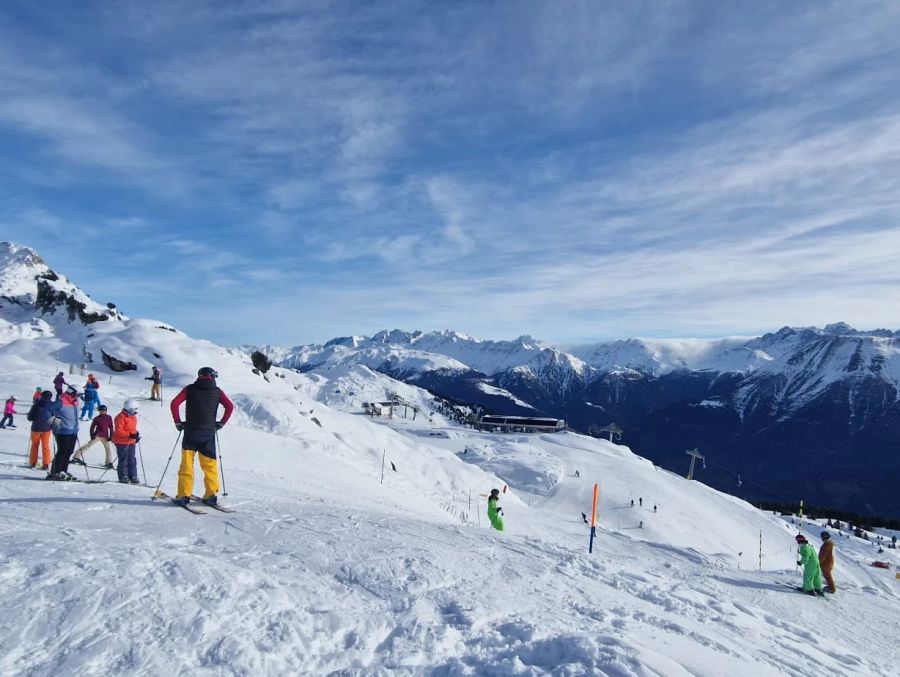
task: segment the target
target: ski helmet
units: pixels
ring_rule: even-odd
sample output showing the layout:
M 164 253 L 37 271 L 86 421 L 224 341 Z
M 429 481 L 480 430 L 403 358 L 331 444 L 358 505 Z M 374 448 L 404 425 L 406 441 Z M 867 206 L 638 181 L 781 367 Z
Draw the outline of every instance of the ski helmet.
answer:
M 830 539 L 830 534 L 828 531 L 825 531 L 821 532 L 820 536 L 822 540 L 826 540 Z
M 100 404 L 102 405 L 99 405 L 98 410 L 102 412 L 107 411 L 107 407 L 108 406 Z
M 72 395 L 77 396 L 80 394 L 75 386 L 69 385 L 66 390 L 66 393 Z
M 492 489 L 490 493 L 491 496 L 499 496 L 499 490 L 497 489 Z
M 136 414 L 139 408 L 138 402 L 134 398 L 130 398 L 125 401 L 123 405 L 123 409 L 128 413 L 132 415 Z
M 797 534 L 794 539 L 799 543 L 803 543 L 807 542 L 807 541 L 806 537 L 801 534 Z
M 203 367 L 198 370 L 198 377 L 206 377 L 217 378 L 218 374 L 216 370 L 210 367 Z

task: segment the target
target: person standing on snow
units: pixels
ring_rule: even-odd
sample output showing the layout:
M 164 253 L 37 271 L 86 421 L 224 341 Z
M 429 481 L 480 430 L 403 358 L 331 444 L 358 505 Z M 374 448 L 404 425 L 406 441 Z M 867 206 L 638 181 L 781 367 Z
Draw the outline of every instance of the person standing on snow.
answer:
M 38 401 L 41 399 L 43 390 L 41 387 L 36 387 L 35 391 L 33 394 L 33 403 Z
M 209 366 L 199 369 L 196 381 L 182 389 L 169 405 L 177 431 L 183 432 L 182 447 L 182 457 L 178 475 L 178 484 L 175 502 L 181 505 L 188 505 L 193 491 L 193 470 L 195 453 L 199 453 L 199 463 L 204 475 L 204 491 L 203 503 L 216 506 L 219 483 L 216 450 L 216 434 L 227 422 L 233 411 L 233 404 L 224 392 L 216 384 L 217 372 Z M 182 424 L 179 410 L 182 403 L 186 403 L 186 418 Z M 218 408 L 221 403 L 224 409 L 223 417 L 217 421 Z
M 16 398 L 14 396 L 10 396 L 5 403 L 3 416 L 0 420 L 0 428 L 15 428 L 13 416 L 14 414 L 18 413 L 15 409 Z
M 56 399 L 59 400 L 63 393 L 63 386 L 68 385 L 64 377 L 64 372 L 60 371 L 54 379 L 53 382 L 56 394 Z
M 140 480 L 138 476 L 135 449 L 136 445 L 140 440 L 140 435 L 138 431 L 138 403 L 133 399 L 128 399 L 124 402 L 122 411 L 115 417 L 112 441 L 116 447 L 118 459 L 117 469 L 119 483 L 139 484 Z
M 803 573 L 803 591 L 811 595 L 824 595 L 822 581 L 821 571 L 817 554 L 813 548 L 802 534 L 797 534 L 795 539 L 799 546 L 799 556 L 798 565 L 802 564 L 804 568 Z
M 83 405 L 81 411 L 81 420 L 86 420 L 89 418 L 93 418 L 95 405 L 101 404 L 96 389 L 89 380 L 85 387 L 83 397 Z
M 836 585 L 833 577 L 834 561 L 834 544 L 830 537 L 829 531 L 822 531 L 821 536 L 823 543 L 819 550 L 818 557 L 820 568 L 827 584 L 825 591 L 831 593 L 836 593 Z
M 34 403 L 26 416 L 28 420 L 32 422 L 31 429 L 31 443 L 29 455 L 29 464 L 32 469 L 36 466 L 39 446 L 42 452 L 42 470 L 49 470 L 52 456 L 51 449 L 51 442 L 53 411 L 53 394 L 49 389 L 43 391 L 39 400 Z
M 89 385 L 97 391 L 100 389 L 100 384 L 98 380 L 93 373 L 89 373 L 87 377 L 87 381 L 85 387 Z
M 51 467 L 46 479 L 51 480 L 71 480 L 75 479 L 68 471 L 69 462 L 76 445 L 79 422 L 78 392 L 76 388 L 69 385 L 64 394 L 52 404 L 53 426 L 57 448 Z
M 488 517 L 493 528 L 499 531 L 504 531 L 503 514 L 502 508 L 498 505 L 499 495 L 499 489 L 492 489 L 488 501 Z
M 101 404 L 98 409 L 99 412 L 97 416 L 93 418 L 90 428 L 90 441 L 78 449 L 72 458 L 72 462 L 81 465 L 87 465 L 83 459 L 84 452 L 98 442 L 103 445 L 105 453 L 105 467 L 108 469 L 113 469 L 113 452 L 111 442 L 113 432 L 114 424 L 112 417 L 107 412 L 107 407 Z
M 161 400 L 161 372 L 155 364 L 152 368 L 152 372 L 151 376 L 145 378 L 145 380 L 151 380 L 152 382 L 150 394 L 150 400 L 155 401 Z

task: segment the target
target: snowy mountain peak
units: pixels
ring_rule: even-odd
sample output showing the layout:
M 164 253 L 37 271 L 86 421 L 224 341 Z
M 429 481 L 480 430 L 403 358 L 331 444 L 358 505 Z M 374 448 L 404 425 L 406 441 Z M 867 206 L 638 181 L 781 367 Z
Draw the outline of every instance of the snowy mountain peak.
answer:
M 112 304 L 101 305 L 92 300 L 88 295 L 64 276 L 52 270 L 34 249 L 10 242 L 1 242 L 0 247 L 0 321 L 4 322 L 4 333 L 10 333 L 13 325 L 30 325 L 36 313 L 49 320 L 61 320 L 66 323 L 79 322 L 85 325 L 100 321 L 125 319 Z

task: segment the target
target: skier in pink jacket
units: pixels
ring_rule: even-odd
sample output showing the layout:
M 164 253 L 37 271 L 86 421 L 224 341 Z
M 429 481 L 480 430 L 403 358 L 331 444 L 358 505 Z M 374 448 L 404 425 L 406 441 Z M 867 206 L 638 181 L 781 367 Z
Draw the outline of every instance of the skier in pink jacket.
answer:
M 0 420 L 0 428 L 15 428 L 13 417 L 14 414 L 18 413 L 15 409 L 16 398 L 14 396 L 10 396 L 6 401 L 4 409 L 4 414 L 2 420 Z

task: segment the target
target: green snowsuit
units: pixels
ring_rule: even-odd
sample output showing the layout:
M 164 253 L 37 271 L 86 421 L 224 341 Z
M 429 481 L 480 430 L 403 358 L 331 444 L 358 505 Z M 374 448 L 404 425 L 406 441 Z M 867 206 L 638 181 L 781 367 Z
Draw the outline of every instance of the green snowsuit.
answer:
M 801 543 L 799 551 L 800 562 L 804 565 L 803 576 L 803 589 L 805 592 L 816 591 L 821 591 L 823 587 L 820 565 L 817 554 L 812 546 L 808 543 Z
M 488 516 L 493 528 L 499 531 L 504 531 L 504 527 L 502 515 L 502 509 L 497 504 L 499 498 L 493 497 L 488 499 Z

